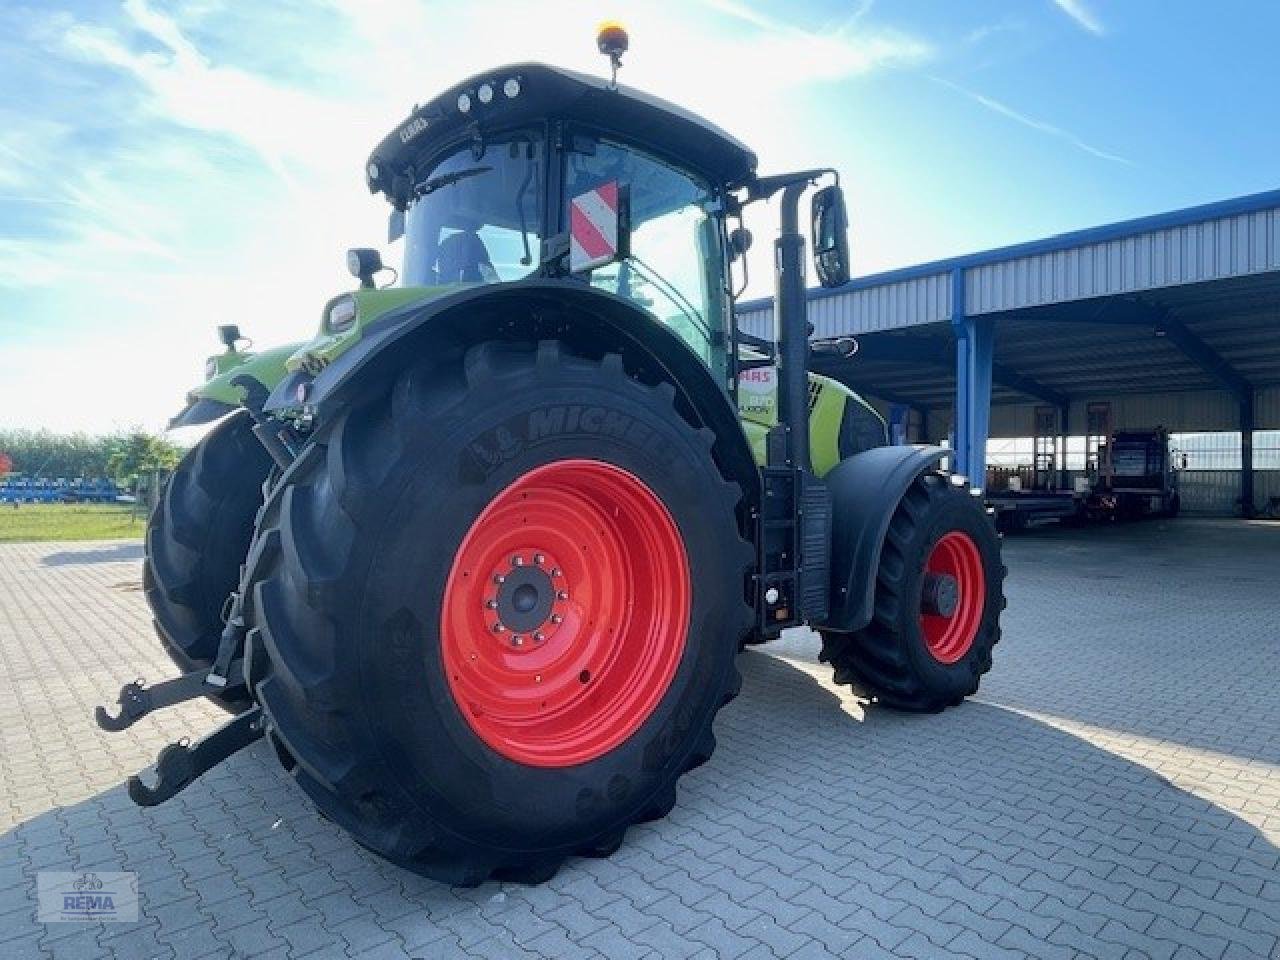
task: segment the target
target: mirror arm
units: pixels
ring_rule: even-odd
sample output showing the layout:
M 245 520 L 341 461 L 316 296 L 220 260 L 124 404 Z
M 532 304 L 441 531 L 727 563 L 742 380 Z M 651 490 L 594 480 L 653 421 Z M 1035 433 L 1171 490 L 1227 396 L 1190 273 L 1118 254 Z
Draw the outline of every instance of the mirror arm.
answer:
M 836 185 L 839 185 L 839 172 L 833 168 L 816 168 L 764 177 L 756 177 L 745 185 L 747 193 L 745 204 L 771 197 L 780 190 L 796 184 L 813 185 L 823 176 L 830 175 L 834 178 Z

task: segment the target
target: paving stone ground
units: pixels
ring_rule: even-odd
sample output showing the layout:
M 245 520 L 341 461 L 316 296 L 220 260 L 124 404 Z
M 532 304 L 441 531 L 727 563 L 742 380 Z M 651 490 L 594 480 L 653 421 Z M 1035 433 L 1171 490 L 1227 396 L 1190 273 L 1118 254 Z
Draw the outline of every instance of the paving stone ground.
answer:
M 832 685 L 807 633 L 743 655 L 744 690 L 717 722 L 719 749 L 710 764 L 683 779 L 679 805 L 667 820 L 635 828 L 611 859 L 572 862 L 543 887 L 488 885 L 455 891 L 400 871 L 366 854 L 317 814 L 261 744 L 238 755 L 169 803 L 146 811 L 132 806 L 119 784 L 172 740 L 206 731 L 224 716 L 204 703 L 175 707 L 115 736 L 98 732 L 89 713 L 134 675 L 157 679 L 171 670 L 152 635 L 140 586 L 140 547 L 129 542 L 0 546 L 0 949 L 1 958 L 288 957 L 796 958 L 965 957 L 1280 957 L 1280 526 L 1188 519 L 1123 527 L 1031 533 L 1006 542 L 1009 606 L 996 666 L 977 699 L 937 717 L 904 716 L 858 702 Z M 35 876 L 45 870 L 136 871 L 142 911 L 138 924 L 36 923 Z

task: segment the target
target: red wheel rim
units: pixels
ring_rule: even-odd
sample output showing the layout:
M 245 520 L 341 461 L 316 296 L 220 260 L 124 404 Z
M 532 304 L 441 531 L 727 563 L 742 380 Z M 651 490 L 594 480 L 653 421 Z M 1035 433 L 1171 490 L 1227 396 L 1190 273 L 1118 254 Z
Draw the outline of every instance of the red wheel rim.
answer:
M 954 579 L 956 594 L 955 607 L 949 616 L 922 612 L 920 619 L 922 632 L 929 652 L 938 661 L 945 664 L 955 663 L 969 652 L 978 633 L 985 605 L 986 588 L 981 553 L 975 541 L 965 532 L 954 530 L 945 534 L 936 542 L 925 563 L 924 573 L 949 576 Z
M 446 583 L 441 619 L 441 651 L 450 691 L 465 721 L 480 739 L 504 757 L 532 766 L 561 767 L 588 762 L 619 746 L 643 724 L 668 690 L 684 651 L 691 599 L 688 562 L 677 526 L 662 501 L 641 480 L 622 468 L 598 461 L 577 459 L 552 462 L 526 473 L 496 496 L 477 518 L 459 546 Z

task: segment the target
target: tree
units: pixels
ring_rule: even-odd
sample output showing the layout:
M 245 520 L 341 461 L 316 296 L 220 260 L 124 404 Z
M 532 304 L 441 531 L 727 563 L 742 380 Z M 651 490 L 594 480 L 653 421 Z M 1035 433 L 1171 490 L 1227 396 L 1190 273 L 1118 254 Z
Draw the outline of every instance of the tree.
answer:
M 119 483 L 127 487 L 134 487 L 140 478 L 156 472 L 168 472 L 175 468 L 182 456 L 182 450 L 164 438 L 147 432 L 138 426 L 127 433 L 112 439 L 106 466 L 108 474 Z
M 80 433 L 56 434 L 46 430 L 13 429 L 0 431 L 0 447 L 10 459 L 10 471 L 31 477 L 56 478 L 105 476 L 109 438 Z

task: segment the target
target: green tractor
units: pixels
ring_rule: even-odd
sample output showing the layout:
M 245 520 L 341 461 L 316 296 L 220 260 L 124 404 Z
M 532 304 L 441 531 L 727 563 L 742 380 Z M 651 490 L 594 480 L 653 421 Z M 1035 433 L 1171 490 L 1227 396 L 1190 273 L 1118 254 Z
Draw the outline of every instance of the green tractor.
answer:
M 750 149 L 693 113 L 615 83 L 626 34 L 609 27 L 598 41 L 615 65 L 611 81 L 529 63 L 485 72 L 422 104 L 371 153 L 366 186 L 391 204 L 391 237 L 405 248 L 396 287 L 375 284 L 384 268 L 376 250 L 352 250 L 348 262 L 360 286 L 327 302 L 312 340 L 252 355 L 233 327 L 175 424 L 217 423 L 176 470 L 147 530 L 146 592 L 162 642 L 184 673 L 163 683 L 126 685 L 115 713 L 98 708 L 99 725 L 120 730 L 165 705 L 210 695 L 233 714 L 218 731 L 163 750 L 150 783 L 131 777 L 128 792 L 141 805 L 159 804 L 235 751 L 263 736 L 317 808 L 374 852 L 421 874 L 455 884 L 548 878 L 568 856 L 609 854 L 631 824 L 663 817 L 675 804 L 677 779 L 712 756 L 714 716 L 740 690 L 739 649 L 804 624 L 818 631 L 836 679 L 893 708 L 935 712 L 975 692 L 998 640 L 1003 574 L 994 526 L 964 479 L 941 471 L 942 449 L 886 445 L 883 422 L 854 392 L 808 371 L 814 353 L 850 354 L 852 342 L 810 342 L 799 200 L 813 186 L 811 232 L 817 277 L 825 287 L 848 281 L 846 213 L 837 177 L 828 169 L 761 177 Z M 748 245 L 744 211 L 773 197 L 778 205 L 775 337 L 757 339 L 735 329 L 733 298 Z

